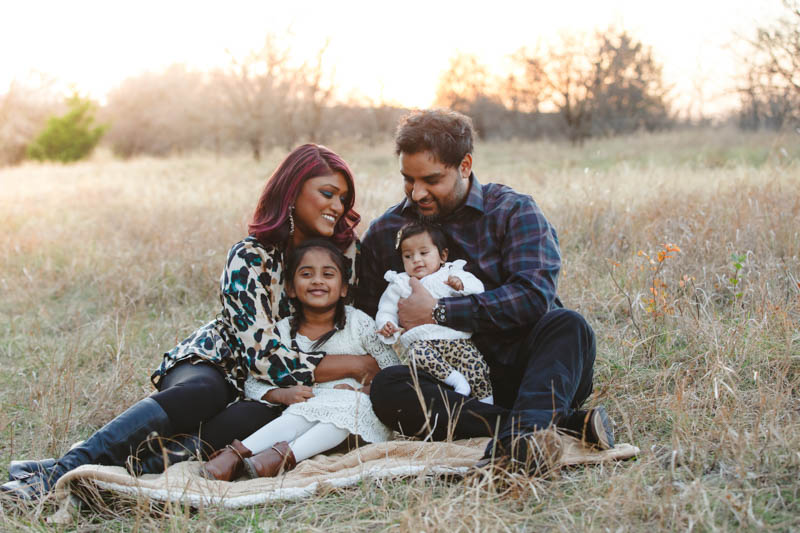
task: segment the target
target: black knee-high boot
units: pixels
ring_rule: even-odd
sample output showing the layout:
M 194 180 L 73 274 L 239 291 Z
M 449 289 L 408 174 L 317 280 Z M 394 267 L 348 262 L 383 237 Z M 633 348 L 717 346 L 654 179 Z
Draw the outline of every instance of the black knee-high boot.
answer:
M 147 474 L 161 474 L 171 465 L 198 457 L 205 461 L 210 452 L 198 435 L 181 435 L 170 438 L 159 437 L 150 439 L 136 450 L 136 454 L 130 456 L 125 465 L 129 473 L 136 476 Z
M 47 471 L 38 470 L 23 478 L 8 482 L 1 486 L 0 490 L 13 494 L 23 499 L 36 499 L 47 493 L 64 474 L 84 464 L 124 465 L 128 457 L 136 451 L 138 445 L 151 434 L 168 435 L 173 434 L 172 425 L 166 413 L 156 401 L 151 398 L 145 398 L 132 406 L 100 429 L 78 446 L 72 449 L 56 461 L 55 465 Z

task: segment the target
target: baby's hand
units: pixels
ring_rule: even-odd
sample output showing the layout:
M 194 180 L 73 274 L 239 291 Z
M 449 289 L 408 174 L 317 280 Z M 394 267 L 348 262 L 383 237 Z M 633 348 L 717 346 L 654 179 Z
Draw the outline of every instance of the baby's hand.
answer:
M 464 289 L 463 282 L 457 277 L 452 275 L 448 277 L 446 284 L 455 290 L 460 291 Z
M 394 324 L 388 321 L 383 327 L 378 330 L 379 334 L 385 337 L 391 337 L 397 332 L 401 330 Z

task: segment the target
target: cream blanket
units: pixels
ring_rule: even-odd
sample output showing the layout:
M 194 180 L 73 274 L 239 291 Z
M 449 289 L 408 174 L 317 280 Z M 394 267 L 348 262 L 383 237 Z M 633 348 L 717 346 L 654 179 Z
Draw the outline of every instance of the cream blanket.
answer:
M 366 445 L 343 455 L 320 455 L 299 463 L 295 469 L 277 478 L 243 479 L 232 483 L 205 479 L 198 475 L 200 463 L 189 461 L 173 465 L 162 474 L 133 477 L 122 467 L 84 465 L 63 476 L 56 485 L 56 497 L 65 501 L 62 509 L 50 519 L 54 522 L 68 520 L 73 506 L 68 503 L 79 493 L 85 501 L 88 494 L 107 494 L 125 496 L 134 500 L 146 499 L 159 502 L 177 502 L 195 507 L 214 505 L 235 508 L 259 505 L 278 500 L 296 500 L 312 496 L 320 489 L 351 486 L 363 480 L 419 475 L 463 474 L 480 459 L 489 438 L 481 438 L 448 442 L 427 442 L 398 440 Z M 574 438 L 563 436 L 562 466 L 626 459 L 638 455 L 639 449 L 629 444 L 617 444 L 612 450 L 600 451 L 588 449 Z

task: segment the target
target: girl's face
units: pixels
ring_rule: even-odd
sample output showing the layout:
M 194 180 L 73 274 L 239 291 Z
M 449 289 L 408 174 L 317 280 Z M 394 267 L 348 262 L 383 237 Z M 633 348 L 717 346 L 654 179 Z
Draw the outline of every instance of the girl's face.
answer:
M 316 237 L 331 237 L 334 233 L 334 227 L 344 213 L 346 202 L 349 192 L 347 181 L 341 173 L 336 172 L 330 175 L 310 178 L 304 182 L 295 201 L 294 208 L 295 232 L 294 243 L 300 243 L 307 238 Z
M 343 283 L 342 272 L 325 249 L 311 248 L 304 255 L 299 263 L 291 284 L 287 289 L 287 293 L 290 297 L 298 299 L 305 308 L 321 311 L 335 308 L 340 298 L 344 298 L 347 294 L 347 285 Z
M 442 263 L 446 261 L 447 253 L 446 249 L 440 252 L 432 240 L 429 234 L 425 232 L 404 239 L 401 244 L 401 254 L 405 271 L 409 276 L 420 279 L 436 271 L 440 268 Z

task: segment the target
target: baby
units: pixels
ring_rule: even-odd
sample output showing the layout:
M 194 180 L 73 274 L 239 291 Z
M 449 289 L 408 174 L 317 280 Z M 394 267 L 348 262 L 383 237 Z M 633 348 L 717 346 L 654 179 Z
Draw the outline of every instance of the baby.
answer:
M 404 332 L 398 326 L 398 301 L 411 295 L 410 277 L 417 278 L 434 298 L 471 295 L 483 292 L 484 288 L 480 280 L 464 270 L 465 261 L 461 260 L 447 263 L 448 250 L 446 237 L 438 227 L 422 222 L 413 222 L 402 227 L 398 233 L 395 247 L 402 257 L 405 273 L 387 272 L 384 277 L 390 283 L 380 299 L 376 320 L 378 332 L 385 343 L 393 344 L 399 339 L 411 361 L 411 367 L 426 371 L 461 394 L 474 396 L 484 403 L 494 403 L 488 365 L 470 338 L 472 334 L 436 324 L 424 324 Z

